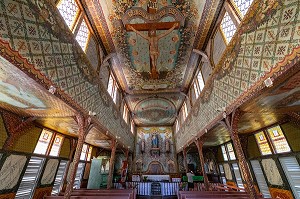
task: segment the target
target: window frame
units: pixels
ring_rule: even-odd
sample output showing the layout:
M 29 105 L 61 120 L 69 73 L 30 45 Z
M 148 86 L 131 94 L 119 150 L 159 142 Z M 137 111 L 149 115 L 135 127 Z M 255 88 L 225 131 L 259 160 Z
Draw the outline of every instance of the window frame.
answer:
M 82 149 L 83 151 L 83 147 L 82 148 L 79 161 L 82 162 L 90 162 L 91 158 L 89 161 L 88 158 L 90 148 L 92 151 L 94 146 L 90 144 L 86 143 L 84 143 L 83 146 L 85 145 L 87 146 L 86 153 L 85 151 L 85 155 L 84 158 L 85 156 L 84 160 L 81 159 L 82 153 L 83 155 Z
M 85 22 L 88 30 L 89 31 L 88 36 L 86 40 L 85 48 L 84 49 L 80 48 L 84 51 L 83 52 L 87 53 L 86 52 L 90 39 L 94 33 L 93 29 L 88 18 L 80 1 L 78 0 L 71 0 L 77 5 L 78 9 L 78 10 L 75 17 L 74 17 L 72 25 L 69 28 L 70 30 L 73 34 L 74 35 L 74 39 L 78 42 L 76 38 L 78 34 L 78 32 L 81 26 L 83 21 Z M 56 7 L 59 12 L 58 7 L 64 0 L 60 0 L 56 3 Z M 63 20 L 65 21 L 64 17 L 62 15 Z M 81 47 L 80 44 L 79 46 Z
M 35 148 L 33 152 L 33 154 L 38 155 L 54 157 L 59 157 L 63 143 L 66 137 L 65 135 L 49 129 L 45 128 L 44 127 L 40 134 L 39 138 L 35 146 Z M 50 139 L 50 143 L 49 141 L 45 154 L 37 153 L 34 152 L 39 142 L 40 138 L 40 137 L 44 131 L 44 130 L 49 132 L 53 134 L 52 135 Z M 50 153 L 52 149 L 55 139 L 56 135 L 58 135 L 62 137 L 62 139 L 60 147 L 58 151 L 58 152 L 57 156 L 50 155 Z
M 281 125 L 282 124 L 274 124 L 276 125 L 272 125 L 258 131 L 253 134 L 254 138 L 255 136 L 255 135 L 261 132 L 263 132 L 264 136 L 266 137 L 267 143 L 268 144 L 270 149 L 271 149 L 271 154 L 267 154 L 263 155 L 261 151 L 260 146 L 258 142 L 255 137 L 257 146 L 258 146 L 260 153 L 261 156 L 266 156 L 280 154 L 284 154 L 293 153 L 293 149 L 291 147 L 289 142 L 286 137 L 285 133 L 282 128 Z M 273 128 L 277 126 L 279 126 L 288 146 L 290 149 L 290 151 L 286 152 L 281 152 L 277 153 L 276 150 L 275 144 L 273 142 L 269 134 L 268 130 Z
M 223 157 L 224 162 L 235 161 L 237 161 L 237 158 L 233 143 L 230 141 L 225 143 L 224 142 L 221 146 L 220 144 L 221 150 Z M 230 153 L 228 149 L 228 144 L 231 144 L 233 153 L 234 153 L 235 159 L 231 159 L 230 154 L 228 153 Z M 224 156 L 226 153 L 227 160 L 225 160 Z M 223 152 L 222 147 L 224 147 L 225 151 L 225 153 Z
M 74 18 L 72 23 L 69 28 L 72 33 L 74 34 L 74 32 L 78 26 L 78 21 L 79 23 L 80 18 L 82 15 L 82 10 L 80 6 L 77 1 L 78 0 L 73 0 L 76 5 L 77 5 L 78 9 L 78 10 Z M 56 7 L 58 11 L 58 8 L 62 3 L 64 0 L 59 0 L 56 4 Z M 65 22 L 65 19 L 63 17 L 63 15 L 62 18 L 64 19 Z M 62 15 L 61 13 L 60 12 L 60 11 L 58 12 Z

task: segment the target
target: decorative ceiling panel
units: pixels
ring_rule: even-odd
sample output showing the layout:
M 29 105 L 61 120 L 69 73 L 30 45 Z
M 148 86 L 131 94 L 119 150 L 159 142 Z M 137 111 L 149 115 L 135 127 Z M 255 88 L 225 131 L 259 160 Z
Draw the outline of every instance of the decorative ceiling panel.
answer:
M 0 56 L 0 107 L 4 109 L 9 110 L 18 114 L 26 116 L 52 117 L 63 116 L 74 116 L 74 110 L 49 92 L 43 87 L 36 82 L 18 69 L 4 58 Z
M 198 46 L 199 41 L 194 45 L 196 32 L 199 35 L 204 26 L 207 34 L 209 29 L 219 10 L 217 9 L 221 4 L 221 0 L 208 1 L 188 0 L 165 0 L 161 1 L 153 0 L 139 0 L 127 1 L 115 0 L 116 1 L 105 0 L 101 1 L 97 0 L 91 2 L 86 0 L 82 4 L 87 7 L 87 11 L 88 15 L 95 27 L 109 53 L 115 53 L 111 60 L 112 68 L 123 90 L 129 94 L 142 94 L 151 98 L 153 94 L 170 92 L 172 93 L 177 92 L 179 102 L 174 103 L 177 111 L 179 107 L 175 104 L 182 104 L 181 92 L 186 91 L 193 77 L 194 72 L 197 66 L 198 55 L 191 57 L 193 46 Z M 147 116 L 155 114 L 156 108 L 149 113 L 142 114 Z M 135 121 L 140 124 L 142 120 L 137 118 L 139 114 L 134 113 L 136 117 Z M 134 112 L 135 105 L 129 103 L 130 110 Z M 175 117 L 164 124 L 168 125 L 175 121 Z M 151 125 L 149 121 L 144 124 Z M 211 5 L 211 9 L 207 8 Z

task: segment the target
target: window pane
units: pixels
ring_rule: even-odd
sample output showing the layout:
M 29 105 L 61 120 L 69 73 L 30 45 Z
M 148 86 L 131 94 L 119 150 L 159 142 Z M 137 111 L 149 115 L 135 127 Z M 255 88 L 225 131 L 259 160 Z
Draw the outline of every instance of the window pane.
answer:
M 64 160 L 61 160 L 56 176 L 54 184 L 51 195 L 59 195 L 57 194 L 61 191 L 63 184 L 62 180 L 63 180 L 65 173 L 66 168 L 68 161 Z
M 228 43 L 229 43 L 233 36 L 236 30 L 236 27 L 233 22 L 231 18 L 227 12 L 226 12 L 223 19 L 221 23 L 221 28 L 225 36 Z
M 255 135 L 256 140 L 259 147 L 260 151 L 262 155 L 267 155 L 272 154 L 270 147 L 266 138 L 264 132 L 260 131 L 262 132 L 260 132 L 256 134 Z
M 261 193 L 263 194 L 264 198 L 271 198 L 271 197 L 267 183 L 265 178 L 261 167 L 258 160 L 252 160 L 250 161 L 254 172 L 255 177 Z
M 81 160 L 85 161 L 86 159 L 87 152 L 88 148 L 88 145 L 86 144 L 84 144 L 82 150 L 81 154 L 80 159 Z
M 90 146 L 89 149 L 87 159 L 87 161 L 90 161 L 91 159 L 91 157 L 93 146 Z
M 42 170 L 44 164 L 45 158 L 35 157 L 31 157 L 20 185 L 16 194 L 16 199 L 25 199 L 23 198 L 31 199 L 33 196 L 34 191 L 37 184 L 37 181 L 40 174 Z
M 39 154 L 45 155 L 47 151 L 48 147 L 52 137 L 53 133 L 47 130 L 43 129 L 43 130 L 37 144 L 35 149 L 34 152 L 34 153 Z
M 183 117 L 184 119 L 182 120 L 185 120 L 187 116 L 187 111 L 188 113 L 187 108 L 187 106 L 185 102 L 184 101 L 183 108 Z
M 71 29 L 74 23 L 79 10 L 77 5 L 74 0 L 61 0 L 61 2 L 57 7 L 60 13 L 64 19 L 68 27 Z
M 175 123 L 176 134 L 179 130 L 179 125 L 178 118 Z
M 117 102 L 117 98 L 118 86 L 117 88 L 116 84 L 115 82 L 114 87 L 113 100 L 115 104 Z
M 299 199 L 300 197 L 300 168 L 296 158 L 294 157 L 281 157 L 283 158 L 279 158 L 281 164 L 283 168 L 285 175 L 286 175 L 290 185 L 294 194 L 295 198 Z
M 236 160 L 236 158 L 233 148 L 232 143 L 228 143 L 227 146 L 228 153 L 229 155 L 229 159 L 232 160 Z
M 276 153 L 279 153 L 290 152 L 291 150 L 282 131 L 279 125 L 274 127 L 267 130 L 268 132 L 275 149 Z
M 134 133 L 134 127 L 135 125 L 132 119 L 131 122 L 131 132 Z
M 237 163 L 233 163 L 232 165 L 233 169 L 237 184 L 239 188 L 244 188 L 243 182 L 241 176 L 238 164 Z
M 219 164 L 220 175 L 222 183 L 225 184 L 226 184 L 226 181 L 224 169 L 222 164 Z
M 196 100 L 199 96 L 199 92 L 196 84 L 196 81 L 194 81 L 193 86 L 196 98 Z
M 108 86 L 107 90 L 110 95 L 111 97 L 113 93 L 113 81 L 114 83 L 112 75 L 110 75 L 109 82 L 108 81 Z
M 228 161 L 228 159 L 225 147 L 224 145 L 221 145 L 222 152 L 224 160 L 224 161 Z
M 61 135 L 57 134 L 54 139 L 54 141 L 49 155 L 52 156 L 58 156 L 60 151 L 60 148 L 62 144 L 63 140 L 64 137 Z
M 77 36 L 76 34 L 76 39 L 78 43 L 81 47 L 83 50 L 84 52 L 87 44 L 89 32 L 87 25 L 85 21 L 86 20 L 83 20 L 78 31 Z
M 201 71 L 200 70 L 197 76 L 198 81 L 200 90 L 200 93 L 203 89 L 205 84 L 203 78 Z
M 80 162 L 78 165 L 78 167 L 76 173 L 75 180 L 73 186 L 74 189 L 80 189 L 81 182 L 83 174 L 85 163 Z
M 234 0 L 235 3 L 240 12 L 241 12 L 242 16 L 246 16 L 245 15 L 247 12 L 249 8 L 253 1 L 254 0 Z

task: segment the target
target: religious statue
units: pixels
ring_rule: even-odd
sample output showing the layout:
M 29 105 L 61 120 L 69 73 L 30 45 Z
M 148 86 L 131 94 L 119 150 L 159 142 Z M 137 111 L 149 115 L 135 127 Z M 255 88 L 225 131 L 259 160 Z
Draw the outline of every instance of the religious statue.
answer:
M 158 148 L 158 135 L 157 134 L 153 134 L 152 137 L 152 148 Z
M 163 33 L 158 35 L 156 35 L 156 29 L 154 28 L 150 29 L 149 32 L 149 36 L 146 35 L 137 30 L 130 25 L 128 25 L 128 28 L 133 31 L 140 36 L 145 39 L 149 42 L 149 48 L 151 72 L 151 76 L 153 79 L 157 79 L 158 77 L 157 68 L 156 70 L 158 55 L 159 57 L 158 40 L 160 39 L 171 33 L 178 25 L 178 23 L 174 23 L 174 25 L 169 29 Z

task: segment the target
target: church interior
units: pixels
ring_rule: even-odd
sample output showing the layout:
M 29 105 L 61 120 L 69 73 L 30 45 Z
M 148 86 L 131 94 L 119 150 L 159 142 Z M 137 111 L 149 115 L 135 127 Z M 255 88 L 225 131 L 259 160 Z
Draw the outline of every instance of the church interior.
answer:
M 166 198 L 170 199 L 233 198 L 261 198 L 300 199 L 300 0 L 0 0 L 0 199 L 56 199 L 60 198 L 113 199 Z

